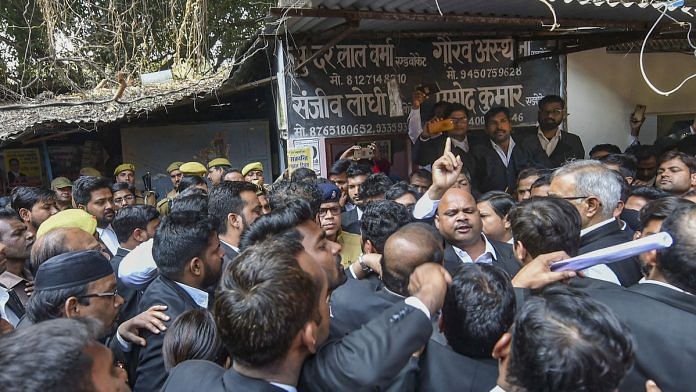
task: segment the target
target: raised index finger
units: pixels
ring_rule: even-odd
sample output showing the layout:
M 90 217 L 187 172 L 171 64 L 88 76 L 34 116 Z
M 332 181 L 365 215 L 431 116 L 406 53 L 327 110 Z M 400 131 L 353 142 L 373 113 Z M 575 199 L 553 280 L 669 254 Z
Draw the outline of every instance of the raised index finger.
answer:
M 451 139 L 448 137 L 447 137 L 445 145 L 445 147 L 443 155 L 448 155 L 446 154 L 451 153 Z

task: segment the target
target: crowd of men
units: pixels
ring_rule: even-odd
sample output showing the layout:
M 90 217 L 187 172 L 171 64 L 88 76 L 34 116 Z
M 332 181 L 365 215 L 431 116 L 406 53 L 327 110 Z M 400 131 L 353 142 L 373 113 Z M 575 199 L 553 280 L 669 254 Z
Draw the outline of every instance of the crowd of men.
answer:
M 513 137 L 509 110 L 495 107 L 486 114 L 485 135 L 468 134 L 467 108 L 456 104 L 437 104 L 425 122 L 415 110 L 408 121 L 416 130 L 414 158 L 419 167 L 407 181 L 394 181 L 376 161 L 341 159 L 332 164 L 325 179 L 308 169 L 299 169 L 267 185 L 262 164 L 254 161 L 238 171 L 223 157 L 207 163 L 173 162 L 167 169 L 175 189 L 156 203 L 153 191 L 135 189 L 135 166 L 124 162 L 108 179 L 91 169 L 74 181 L 57 177 L 47 189 L 15 187 L 8 207 L 0 211 L 0 386 L 3 391 L 412 391 L 689 391 L 696 382 L 691 369 L 696 361 L 696 215 L 696 160 L 687 134 L 650 146 L 632 145 L 625 154 L 610 144 L 595 146 L 587 160 L 579 137 L 560 129 L 565 107 L 563 100 L 553 96 L 541 100 L 537 133 Z M 555 262 L 660 232 L 670 233 L 672 246 L 578 271 L 553 271 Z M 456 127 L 445 136 L 432 131 L 431 125 L 448 117 Z

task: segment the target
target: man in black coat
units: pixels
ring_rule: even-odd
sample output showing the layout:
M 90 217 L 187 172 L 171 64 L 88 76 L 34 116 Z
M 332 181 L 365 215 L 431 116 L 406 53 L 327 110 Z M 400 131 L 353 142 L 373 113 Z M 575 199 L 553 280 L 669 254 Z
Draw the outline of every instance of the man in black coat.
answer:
M 112 224 L 112 226 L 119 242 L 119 246 L 115 255 L 111 258 L 110 262 L 117 277 L 120 264 L 124 257 L 128 255 L 134 248 L 153 237 L 160 222 L 160 214 L 154 206 L 144 205 L 137 205 L 133 206 L 124 206 L 117 212 Z M 126 285 L 121 279 L 117 279 L 117 288 L 120 295 L 124 298 L 124 302 L 119 311 L 119 320 L 127 320 L 138 315 L 138 304 L 143 291 Z
M 485 143 L 487 138 L 483 134 L 472 135 L 470 137 L 468 128 L 469 112 L 465 106 L 457 103 L 450 103 L 445 110 L 445 118 L 453 122 L 454 128 L 450 131 L 442 133 L 436 133 L 430 129 L 436 121 L 439 121 L 443 119 L 436 119 L 425 124 L 423 131 L 414 144 L 413 151 L 414 163 L 424 167 L 431 165 L 441 156 L 444 149 L 445 143 L 448 137 L 452 139 L 452 152 L 460 157 L 464 163 L 464 165 L 471 174 L 474 170 L 474 160 L 471 154 L 472 148 L 477 145 Z
M 254 184 L 247 182 L 236 182 L 224 181 L 212 188 L 208 196 L 208 212 L 217 218 L 219 225 L 217 229 L 221 247 L 225 253 L 223 269 L 238 255 L 240 242 L 242 233 L 261 215 L 261 205 L 257 195 L 258 188 Z
M 630 234 L 622 230 L 617 219 L 623 179 L 621 175 L 598 162 L 590 160 L 581 160 L 570 163 L 555 171 L 552 180 L 549 190 L 549 196 L 566 199 L 574 205 L 580 214 L 582 224 L 580 254 L 630 241 L 633 239 Z M 642 276 L 639 264 L 636 258 L 628 258 L 623 260 L 609 264 L 600 264 L 584 270 L 587 277 L 605 280 L 628 287 L 638 282 Z
M 674 242 L 672 246 L 664 250 L 648 252 L 640 256 L 648 275 L 637 284 L 625 289 L 609 284 L 586 284 L 578 282 L 578 286 L 593 297 L 609 306 L 630 329 L 637 343 L 636 363 L 619 390 L 626 391 L 640 390 L 648 378 L 654 380 L 663 391 L 677 391 L 690 390 L 696 382 L 691 366 L 696 360 L 696 330 L 692 327 L 696 321 L 696 286 L 693 279 L 696 273 L 693 257 L 696 250 L 693 233 L 696 216 L 696 206 L 687 202 L 675 203 L 664 199 L 650 202 L 645 208 L 647 214 L 656 218 L 645 221 L 643 236 L 659 231 L 670 233 Z M 662 223 L 666 211 L 659 211 L 659 204 L 663 204 L 662 208 L 672 211 Z
M 560 126 L 565 116 L 565 102 L 559 95 L 549 95 L 539 101 L 538 121 L 539 125 L 537 132 L 520 140 L 519 146 L 527 152 L 533 162 L 539 166 L 550 169 L 559 167 L 568 161 L 576 159 L 584 159 L 585 151 L 581 140 L 577 135 L 561 130 Z
M 154 237 L 153 254 L 160 275 L 149 286 L 145 291 L 139 305 L 141 309 L 147 309 L 154 305 L 167 305 L 166 313 L 169 318 L 165 325 L 169 326 L 180 314 L 188 310 L 198 308 L 208 308 L 210 300 L 206 288 L 216 285 L 220 277 L 223 254 L 216 231 L 217 223 L 214 219 L 196 212 L 174 212 L 163 219 Z M 138 364 L 134 386 L 134 391 L 159 391 L 167 376 L 162 355 L 162 348 L 165 332 L 158 334 L 147 333 L 143 336 L 147 341 L 147 345 L 138 350 Z
M 381 268 L 382 280 L 375 282 L 370 279 L 362 280 L 351 279 L 332 294 L 332 311 L 334 319 L 340 320 L 349 330 L 354 330 L 369 322 L 389 308 L 408 297 L 408 283 L 410 274 L 420 265 L 427 262 L 442 263 L 443 255 L 442 240 L 439 234 L 433 230 L 431 226 L 423 223 L 412 223 L 404 226 L 387 238 L 381 260 Z
M 512 277 L 520 270 L 520 264 L 515 260 L 511 245 L 488 239 L 482 232 L 483 224 L 473 196 L 464 190 L 452 188 L 445 193 L 439 203 L 435 220 L 435 224 L 445 241 L 444 267 L 452 274 L 456 271 L 457 267 L 463 263 L 481 263 L 490 264 L 504 270 Z
M 473 148 L 472 153 L 475 163 L 475 168 L 472 174 L 477 190 L 483 193 L 494 190 L 509 192 L 515 192 L 519 172 L 533 165 L 526 151 L 516 145 L 516 141 L 511 137 L 512 129 L 510 109 L 503 107 L 496 107 L 489 110 L 484 116 L 486 132 L 490 140 Z
M 509 277 L 499 269 L 485 264 L 461 264 L 452 277 L 452 283 L 448 289 L 440 321 L 441 328 L 447 340 L 448 346 L 430 340 L 420 361 L 419 390 L 445 390 L 452 385 L 456 385 L 459 391 L 489 391 L 495 386 L 498 375 L 497 363 L 491 356 L 495 344 L 513 323 L 516 307 L 514 291 Z
M 360 235 L 360 222 L 362 218 L 364 205 L 364 201 L 359 199 L 360 188 L 363 183 L 371 173 L 371 168 L 365 165 L 354 163 L 346 171 L 348 187 L 348 193 L 351 202 L 354 208 L 341 214 L 341 226 L 343 231 L 354 234 Z

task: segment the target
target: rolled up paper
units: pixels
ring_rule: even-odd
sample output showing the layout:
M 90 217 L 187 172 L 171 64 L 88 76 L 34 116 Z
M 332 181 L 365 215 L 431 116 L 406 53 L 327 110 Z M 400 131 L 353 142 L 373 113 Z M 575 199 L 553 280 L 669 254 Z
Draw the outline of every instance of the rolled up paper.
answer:
M 672 237 L 666 232 L 661 232 L 640 239 L 597 250 L 561 261 L 552 264 L 549 268 L 553 271 L 564 271 L 568 270 L 577 271 L 583 270 L 599 264 L 608 264 L 629 258 L 648 251 L 666 248 L 672 245 L 673 241 Z

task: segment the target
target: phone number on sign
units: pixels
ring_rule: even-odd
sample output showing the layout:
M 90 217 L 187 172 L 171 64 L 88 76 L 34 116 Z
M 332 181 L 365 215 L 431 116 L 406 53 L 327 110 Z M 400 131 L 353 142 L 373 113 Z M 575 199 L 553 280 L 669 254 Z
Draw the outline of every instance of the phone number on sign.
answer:
M 309 137 L 318 136 L 333 137 L 352 136 L 376 134 L 399 133 L 407 132 L 407 123 L 378 123 L 376 124 L 335 125 L 317 126 L 304 128 L 300 127 L 295 127 L 294 132 L 294 137 Z
M 343 76 L 335 73 L 330 76 L 329 83 L 335 86 L 362 86 L 381 85 L 389 83 L 390 80 L 394 80 L 400 84 L 405 84 L 407 80 L 406 74 L 379 74 L 357 75 L 347 75 Z
M 507 77 L 517 77 L 522 75 L 522 67 L 500 67 L 498 68 L 493 68 L 473 69 L 456 71 L 451 69 L 447 71 L 447 75 L 448 79 L 452 80 L 475 79 L 483 79 Z

